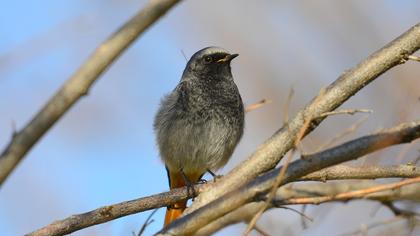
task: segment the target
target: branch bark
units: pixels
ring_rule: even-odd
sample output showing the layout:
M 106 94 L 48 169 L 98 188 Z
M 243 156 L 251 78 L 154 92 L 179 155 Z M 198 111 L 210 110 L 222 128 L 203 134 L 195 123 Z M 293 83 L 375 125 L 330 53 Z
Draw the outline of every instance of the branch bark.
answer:
M 14 133 L 11 141 L 0 156 L 0 187 L 24 156 L 31 148 L 49 129 L 60 118 L 69 110 L 71 106 L 77 102 L 81 97 L 87 94 L 91 86 L 99 77 L 132 42 L 177 3 L 180 0 L 152 0 L 139 12 L 108 39 L 98 47 L 92 55 L 88 59 L 48 102 L 23 129 L 18 132 Z
M 333 180 L 356 179 L 367 179 L 388 178 L 391 176 L 403 178 L 409 178 L 416 177 L 420 175 L 420 167 L 412 164 L 405 164 L 407 165 L 389 166 L 390 167 L 378 166 L 354 167 L 343 165 L 339 165 L 328 168 L 318 171 L 312 173 L 302 177 L 297 181 L 322 181 Z
M 186 210 L 185 214 L 191 213 L 210 202 L 237 188 L 276 166 L 282 158 L 286 152 L 293 148 L 294 144 L 299 132 L 304 125 L 307 119 L 321 116 L 324 113 L 334 110 L 356 93 L 383 73 L 397 65 L 406 62 L 408 57 L 420 48 L 420 24 L 417 24 L 403 34 L 381 49 L 370 56 L 352 69 L 341 75 L 335 82 L 330 85 L 302 110 L 287 124 L 277 131 L 264 143 L 245 161 L 236 167 L 223 177 L 210 189 L 208 189 L 198 196 L 190 208 Z M 311 132 L 325 118 L 318 118 L 312 122 L 307 132 Z
M 54 236 L 58 235 L 69 234 L 78 230 L 94 225 L 106 222 L 128 215 L 157 208 L 171 205 L 180 200 L 190 198 L 195 196 L 189 196 L 187 187 L 183 188 L 175 189 L 171 191 L 146 197 L 111 205 L 102 207 L 85 213 L 71 216 L 62 220 L 56 221 L 42 228 L 27 234 L 27 236 Z M 201 185 L 196 185 L 195 187 L 196 193 L 200 193 Z
M 307 174 L 347 161 L 353 160 L 367 154 L 384 148 L 391 145 L 409 142 L 420 137 L 420 120 L 414 122 L 404 123 L 390 129 L 386 130 L 351 141 L 345 143 L 318 153 L 309 155 L 302 159 L 292 162 L 289 166 L 281 185 L 289 183 Z M 259 196 L 264 195 L 271 189 L 282 167 L 279 167 L 264 174 L 258 177 L 234 191 L 228 193 L 195 211 L 176 220 L 160 231 L 157 235 L 187 235 L 195 232 L 214 220 L 258 198 Z

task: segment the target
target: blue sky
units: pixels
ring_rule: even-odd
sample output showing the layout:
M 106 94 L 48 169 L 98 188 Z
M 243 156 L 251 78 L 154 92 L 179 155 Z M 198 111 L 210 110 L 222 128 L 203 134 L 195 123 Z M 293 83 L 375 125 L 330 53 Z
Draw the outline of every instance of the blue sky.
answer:
M 157 154 L 152 126 L 154 116 L 161 97 L 177 84 L 185 64 L 181 49 L 188 57 L 198 50 L 209 45 L 221 46 L 241 55 L 233 64 L 234 75 L 246 104 L 266 98 L 274 100 L 273 104 L 248 115 L 245 136 L 228 165 L 220 173 L 226 172 L 248 155 L 281 125 L 283 103 L 291 86 L 295 86 L 298 95 L 291 109 L 292 113 L 305 104 L 319 89 L 335 79 L 343 70 L 350 67 L 419 21 L 420 3 L 415 1 L 358 1 L 339 3 L 325 0 L 315 4 L 308 1 L 268 1 L 262 3 L 255 1 L 244 1 L 239 9 L 235 1 L 220 1 L 186 1 L 179 5 L 149 30 L 126 51 L 94 85 L 88 96 L 79 101 L 36 145 L 0 189 L 0 228 L 3 235 L 21 235 L 59 219 L 106 205 L 141 197 L 167 190 L 166 174 Z M 61 1 L 41 0 L 37 1 L 8 1 L 3 3 L 0 12 L 0 146 L 4 147 L 10 139 L 13 123 L 20 130 L 60 86 L 86 59 L 93 50 L 141 7 L 146 1 Z M 414 107 L 405 119 L 418 117 L 415 107 L 416 90 L 410 92 L 405 89 L 415 87 L 411 75 L 420 72 L 415 66 L 407 65 L 406 70 L 396 70 L 391 74 L 384 76 L 390 80 L 377 83 L 350 101 L 350 105 L 378 109 L 364 132 L 392 124 L 398 119 L 399 99 L 409 101 L 405 105 Z M 141 213 L 80 231 L 73 235 L 129 235 L 140 228 L 149 213 Z M 319 137 L 331 137 L 342 124 L 342 120 L 332 120 L 330 129 L 318 132 Z M 161 228 L 164 208 L 155 215 L 155 221 L 148 229 L 148 235 Z M 397 96 L 378 99 L 381 93 L 394 88 Z M 314 223 L 315 232 L 322 236 L 325 225 Z M 286 222 L 293 226 L 300 219 L 294 215 Z M 241 228 L 231 228 L 221 234 L 238 233 Z M 396 76 L 402 81 L 396 84 L 389 81 Z M 341 225 L 332 219 L 331 225 Z M 291 230 L 297 234 L 306 232 Z

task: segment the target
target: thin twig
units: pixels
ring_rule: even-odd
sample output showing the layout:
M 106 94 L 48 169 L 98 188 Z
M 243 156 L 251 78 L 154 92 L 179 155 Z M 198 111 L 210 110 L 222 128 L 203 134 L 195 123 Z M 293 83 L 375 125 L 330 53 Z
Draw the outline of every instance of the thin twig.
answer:
M 354 115 L 356 113 L 372 113 L 373 111 L 374 110 L 366 109 L 345 109 L 341 110 L 328 112 L 323 113 L 317 117 L 315 118 L 323 118 L 328 116 L 337 115 L 345 114 Z
M 367 120 L 369 116 L 364 116 L 366 117 L 363 117 L 355 123 L 342 132 L 337 135 L 325 143 L 321 145 L 314 151 L 317 152 L 318 152 L 332 145 L 344 137 L 354 132 Z M 306 154 L 302 156 L 309 155 L 307 154 Z
M 416 143 L 415 141 L 411 143 L 403 146 L 401 150 L 395 159 L 395 163 L 402 163 L 403 160 L 407 153 Z
M 352 232 L 342 234 L 342 236 L 357 235 L 361 234 L 366 235 L 367 231 L 373 228 L 390 224 L 404 219 L 404 217 L 400 216 L 396 216 L 396 217 L 372 223 L 373 224 L 367 224 L 369 225 L 363 224 L 361 225 L 359 230 L 356 230 Z
M 300 217 L 301 221 L 301 225 L 303 229 L 307 229 L 308 225 L 307 227 L 307 222 L 305 220 L 306 217 L 302 216 Z M 301 210 L 302 214 L 305 214 L 306 208 L 307 210 L 307 205 L 302 205 L 302 209 Z
M 275 207 L 280 208 L 290 210 L 298 214 L 304 219 L 306 219 L 312 222 L 313 222 L 313 218 L 312 218 L 305 214 L 304 213 L 303 211 L 301 212 L 297 210 L 290 207 L 281 206 L 277 206 Z
M 149 225 L 155 221 L 150 219 L 152 218 L 151 217 L 160 209 L 158 208 L 156 209 L 154 209 L 150 214 L 146 220 L 143 224 L 137 235 L 137 236 L 141 236 L 144 232 L 148 225 Z
M 410 55 L 409 54 L 408 59 L 411 60 L 420 62 L 420 57 L 412 55 Z
M 294 90 L 293 86 L 292 86 L 289 91 L 286 102 L 285 102 L 283 110 L 284 117 L 283 118 L 283 124 L 286 124 L 289 120 L 289 115 L 291 104 L 292 99 L 294 95 Z
M 420 214 L 419 213 L 407 210 L 401 209 L 395 206 L 394 203 L 390 202 L 380 202 L 385 206 L 396 216 L 402 216 L 407 217 L 420 216 Z
M 313 204 L 317 205 L 325 202 L 338 201 L 343 201 L 351 199 L 359 198 L 363 198 L 367 195 L 377 192 L 399 188 L 403 186 L 420 182 L 420 176 L 412 179 L 407 179 L 396 183 L 386 184 L 381 185 L 370 188 L 359 190 L 352 191 L 331 196 L 310 197 L 281 200 L 275 202 L 276 205 L 293 204 Z
M 295 149 L 293 149 L 289 154 L 285 162 L 285 165 L 281 168 L 274 184 L 268 198 L 266 199 L 265 203 L 261 208 L 254 216 L 248 224 L 247 228 L 246 229 L 242 235 L 247 236 L 255 226 L 257 221 L 261 216 L 267 209 L 271 203 L 273 198 L 275 197 L 275 194 L 278 187 L 283 179 L 284 175 L 291 160 Z
M 254 103 L 250 105 L 245 108 L 245 112 L 249 112 L 262 107 L 266 105 L 271 103 L 272 102 L 271 100 L 263 99 L 261 101 Z
M 259 227 L 260 226 L 255 225 L 254 227 L 255 231 L 256 231 L 262 235 L 263 236 L 270 236 L 270 235 Z

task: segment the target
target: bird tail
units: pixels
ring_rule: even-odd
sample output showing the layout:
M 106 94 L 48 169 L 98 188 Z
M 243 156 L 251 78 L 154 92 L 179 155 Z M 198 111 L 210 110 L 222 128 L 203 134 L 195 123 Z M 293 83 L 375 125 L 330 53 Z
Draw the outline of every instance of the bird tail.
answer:
M 186 175 L 179 171 L 177 172 L 173 172 L 171 171 L 167 168 L 168 177 L 170 186 L 170 189 L 173 189 L 182 187 L 194 184 L 201 178 L 203 174 L 194 174 Z M 170 223 L 181 216 L 186 208 L 187 204 L 187 198 L 186 200 L 182 200 L 177 202 L 173 205 L 167 208 L 166 214 L 165 217 L 164 226 L 168 225 Z
M 187 201 L 182 201 L 184 202 L 178 202 L 172 207 L 168 207 L 166 212 L 165 217 L 164 226 L 168 225 L 171 222 L 176 219 L 180 217 L 186 208 L 186 205 Z

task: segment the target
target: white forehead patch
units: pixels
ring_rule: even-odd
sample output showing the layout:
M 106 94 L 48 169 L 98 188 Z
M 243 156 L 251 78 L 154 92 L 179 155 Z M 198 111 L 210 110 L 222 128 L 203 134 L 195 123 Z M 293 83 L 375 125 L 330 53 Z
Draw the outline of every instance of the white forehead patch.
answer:
M 203 49 L 202 49 L 194 54 L 192 57 L 200 57 L 204 55 L 206 55 L 218 53 L 222 53 L 231 54 L 226 50 L 225 49 L 218 47 L 208 47 Z

